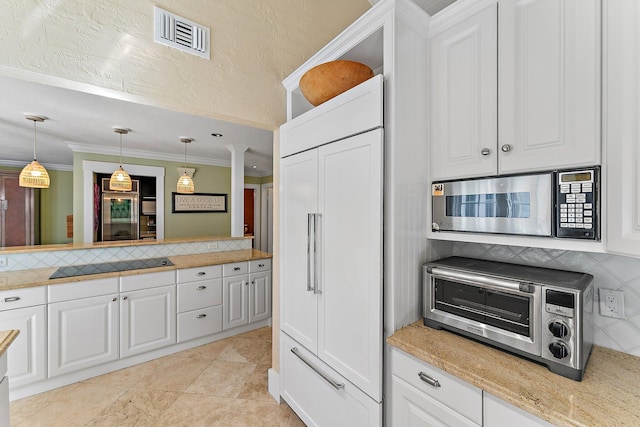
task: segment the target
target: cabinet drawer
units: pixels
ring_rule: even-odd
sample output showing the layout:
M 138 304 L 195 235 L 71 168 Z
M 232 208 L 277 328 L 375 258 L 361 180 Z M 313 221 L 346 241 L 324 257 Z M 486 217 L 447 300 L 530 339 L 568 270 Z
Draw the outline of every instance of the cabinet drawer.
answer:
M 220 306 L 205 308 L 206 309 L 195 310 L 179 314 L 177 318 L 177 342 L 182 342 L 216 333 L 222 331 L 222 319 L 223 317 L 222 306 Z
M 222 304 L 222 279 L 218 278 L 189 283 L 182 283 L 177 286 L 177 292 L 178 298 L 177 305 L 177 309 L 179 313 L 206 307 L 219 305 Z
M 249 272 L 258 272 L 271 270 L 271 259 L 261 259 L 259 260 L 254 260 L 249 262 Z
M 184 269 L 177 270 L 177 283 L 183 283 L 188 282 L 205 280 L 213 278 L 217 278 L 222 277 L 222 265 L 215 265 L 211 266 L 208 266 Z
M 248 273 L 248 262 L 237 262 L 239 263 L 223 264 L 223 274 L 225 277 L 235 275 L 244 274 Z
M 105 278 L 68 283 L 66 284 L 48 285 L 48 302 L 52 303 L 84 298 L 93 297 L 103 295 L 113 294 L 118 292 L 118 277 Z
M 170 285 L 175 284 L 175 271 L 163 271 L 161 272 L 147 273 L 120 277 L 120 292 L 126 292 Z
M 396 349 L 392 349 L 392 373 L 414 387 L 436 400 L 440 402 L 479 425 L 482 423 L 482 390 L 455 377 L 437 368 L 420 361 Z M 439 387 L 433 386 L 421 379 L 420 373 L 438 381 Z
M 382 426 L 381 404 L 375 401 L 285 334 L 281 332 L 281 351 L 282 369 L 281 374 L 282 396 L 290 406 L 298 415 L 306 425 L 327 426 Z M 334 382 L 336 386 L 332 385 L 328 379 Z
M 10 290 L 0 292 L 0 311 L 37 305 L 41 305 L 46 303 L 46 287 L 44 286 Z

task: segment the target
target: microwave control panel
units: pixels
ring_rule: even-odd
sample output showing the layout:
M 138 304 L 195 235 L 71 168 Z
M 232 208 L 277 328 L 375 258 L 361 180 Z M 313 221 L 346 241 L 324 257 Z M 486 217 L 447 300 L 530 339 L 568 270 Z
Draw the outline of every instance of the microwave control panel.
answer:
M 583 170 L 557 172 L 556 193 L 556 237 L 600 240 L 599 219 L 599 177 L 599 168 L 591 168 Z

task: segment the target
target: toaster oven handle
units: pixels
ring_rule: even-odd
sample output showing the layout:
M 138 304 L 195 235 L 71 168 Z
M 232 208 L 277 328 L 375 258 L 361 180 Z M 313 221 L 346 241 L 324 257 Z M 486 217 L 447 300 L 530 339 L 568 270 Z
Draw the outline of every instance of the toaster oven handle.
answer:
M 429 272 L 433 275 L 447 279 L 452 279 L 473 285 L 481 284 L 489 288 L 522 292 L 521 283 L 517 281 L 504 279 L 459 271 L 450 270 L 438 267 L 430 267 Z

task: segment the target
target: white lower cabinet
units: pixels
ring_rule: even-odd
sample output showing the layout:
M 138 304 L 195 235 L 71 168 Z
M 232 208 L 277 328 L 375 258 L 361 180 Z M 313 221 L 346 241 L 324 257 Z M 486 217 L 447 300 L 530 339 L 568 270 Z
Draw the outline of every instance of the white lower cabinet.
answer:
M 172 285 L 125 293 L 121 294 L 120 305 L 121 314 L 120 329 L 120 357 L 126 357 L 171 345 L 176 343 L 176 286 Z
M 483 418 L 483 425 L 487 427 L 511 427 L 515 426 L 522 427 L 551 427 L 551 424 L 500 399 L 484 391 L 483 400 L 484 413 Z
M 288 404 L 307 426 L 381 426 L 381 406 L 351 383 L 285 334 L 281 332 L 281 357 L 282 361 L 281 382 L 281 395 Z
M 258 260 L 262 262 L 239 263 L 224 265 L 223 290 L 223 329 L 225 330 L 266 319 L 271 318 L 271 260 Z
M 267 319 L 271 317 L 271 292 L 272 288 L 271 279 L 271 272 L 258 273 L 250 274 L 249 279 L 249 306 L 248 310 L 249 318 L 249 323 Z
M 0 330 L 20 330 L 19 334 L 7 351 L 8 357 L 8 375 L 11 379 L 12 387 L 18 387 L 46 379 L 47 352 L 46 343 L 46 289 L 42 287 L 37 287 L 0 292 Z
M 182 342 L 206 336 L 222 331 L 223 308 L 222 271 L 222 266 L 211 266 L 218 268 L 200 269 L 192 269 L 178 270 L 177 301 L 177 342 Z
M 48 367 L 49 377 L 53 377 L 82 369 L 87 368 L 118 359 L 118 315 L 119 309 L 118 294 L 109 294 L 94 297 L 49 304 L 48 321 L 49 336 L 48 349 Z
M 240 326 L 248 323 L 249 319 L 248 314 L 248 303 L 249 282 L 248 275 L 231 276 L 223 278 L 223 297 L 224 301 L 223 308 L 223 329 L 225 330 Z

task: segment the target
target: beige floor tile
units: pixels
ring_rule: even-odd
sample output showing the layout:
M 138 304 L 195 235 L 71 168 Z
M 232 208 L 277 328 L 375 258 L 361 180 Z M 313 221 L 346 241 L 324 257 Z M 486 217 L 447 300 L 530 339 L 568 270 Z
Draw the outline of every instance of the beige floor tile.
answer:
M 253 364 L 218 360 L 212 362 L 206 370 L 186 389 L 186 393 L 194 393 L 225 397 L 231 397 L 235 398 L 243 388 L 248 379 L 257 366 Z
M 266 369 L 261 369 L 257 368 L 251 375 L 242 390 L 237 397 L 239 399 L 246 399 L 268 401 L 274 401 L 273 397 L 269 394 L 268 389 L 267 373 Z
M 271 401 L 258 401 L 252 400 L 236 399 L 230 412 L 224 420 L 220 424 L 221 426 L 230 427 L 250 426 L 271 427 L 286 426 L 291 415 L 291 411 L 288 406 L 279 404 L 272 399 Z
M 256 339 L 267 340 L 272 341 L 272 327 L 264 327 L 258 329 L 241 334 L 237 335 L 236 338 L 243 338 Z
M 204 395 L 183 393 L 171 406 L 168 410 L 163 413 L 156 425 L 159 427 L 167 427 L 184 426 L 197 427 L 214 426 L 221 422 L 224 417 L 228 414 L 234 402 L 234 398 L 225 398 L 221 397 Z
M 264 367 L 268 368 L 272 367 L 272 351 L 268 351 L 262 358 L 259 362 L 258 365 L 260 367 Z
M 158 420 L 163 413 L 179 398 L 182 393 L 171 391 L 149 390 L 132 388 L 90 421 L 86 426 L 117 426 L 121 427 L 130 426 L 154 426 L 158 424 Z
M 43 426 L 52 427 L 83 426 L 122 395 L 128 389 L 116 386 L 110 387 L 87 383 L 77 383 L 24 399 L 12 402 L 10 407 L 11 415 L 11 425 L 17 427 L 25 426 L 32 427 Z
M 237 338 L 232 341 L 232 343 L 223 350 L 218 357 L 219 360 L 248 363 L 259 363 L 266 354 L 271 353 L 271 342 L 264 340 L 244 338 Z
M 198 358 L 208 360 L 213 360 L 217 359 L 219 355 L 227 346 L 231 345 L 234 338 L 228 338 L 226 339 L 207 344 L 184 351 L 176 354 L 176 356 L 187 358 Z
M 140 388 L 171 391 L 185 391 L 193 382 L 207 367 L 211 362 L 207 360 L 172 356 L 157 359 L 146 363 L 151 371 L 150 374 L 145 376 L 138 381 L 135 386 Z
M 85 380 L 84 382 L 106 386 L 113 386 L 132 387 L 145 378 L 154 374 L 154 367 L 150 363 L 152 362 L 147 362 L 112 372 Z

